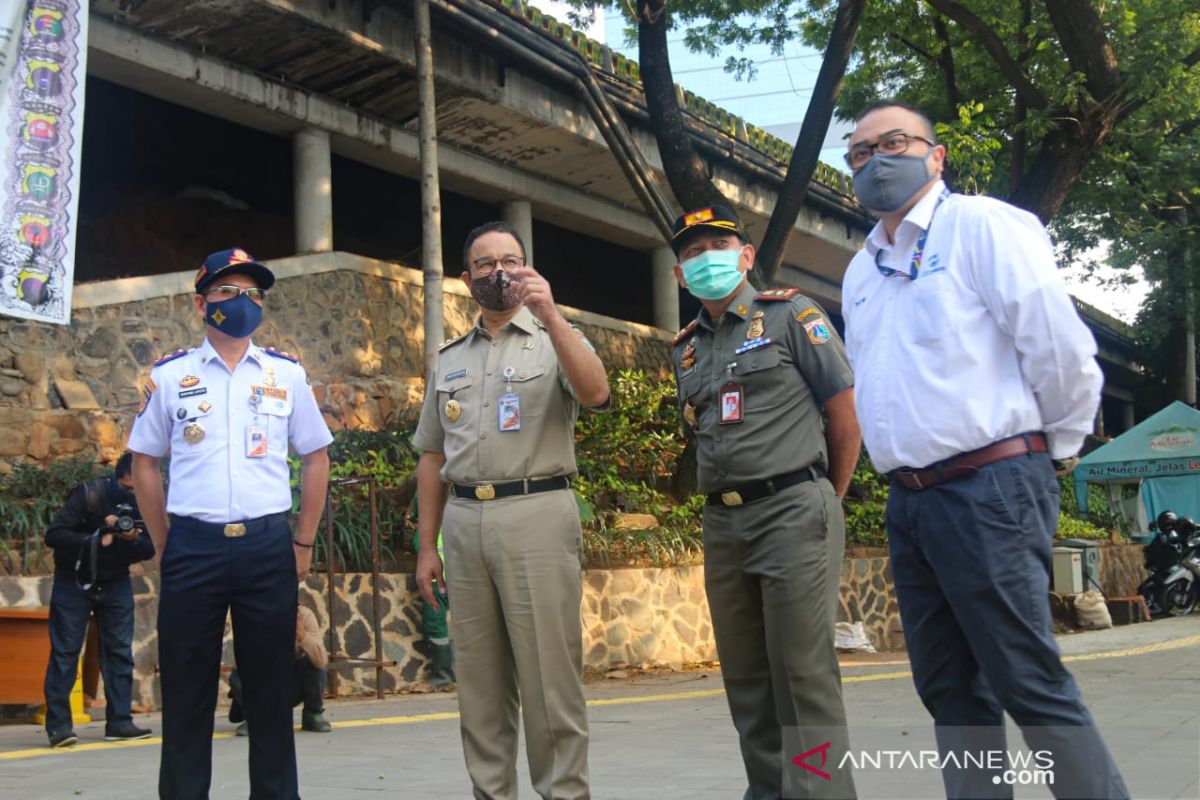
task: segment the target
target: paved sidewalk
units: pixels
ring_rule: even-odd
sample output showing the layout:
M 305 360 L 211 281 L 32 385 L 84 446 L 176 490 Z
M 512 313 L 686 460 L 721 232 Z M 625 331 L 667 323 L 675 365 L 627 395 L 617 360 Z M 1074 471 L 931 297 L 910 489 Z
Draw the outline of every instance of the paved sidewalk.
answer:
M 1136 799 L 1200 798 L 1200 615 L 1060 638 L 1060 643 Z M 717 672 L 688 672 L 595 682 L 587 686 L 592 737 L 591 763 L 594 798 L 602 800 L 738 800 L 745 787 L 737 744 Z M 336 726 L 332 735 L 297 733 L 302 792 L 308 800 L 378 797 L 425 799 L 471 797 L 459 746 L 456 696 L 442 694 L 331 702 L 327 714 Z M 155 798 L 159 741 L 104 744 L 102 721 L 77 728 L 82 744 L 68 751 L 49 751 L 41 728 L 30 725 L 0 726 L 0 797 L 14 800 L 72 798 Z M 911 750 L 933 748 L 931 724 L 913 689 L 903 654 L 882 654 L 874 658 L 844 658 L 845 692 L 855 750 L 893 747 L 898 735 Z M 232 726 L 222 717 L 217 720 L 212 798 L 247 798 L 246 741 L 232 737 Z M 855 774 L 861 798 L 934 798 L 942 795 L 936 772 L 859 770 Z M 1050 797 L 1045 787 L 1017 788 L 1016 797 Z M 521 754 L 521 797 L 534 800 Z M 136 722 L 160 731 L 159 715 L 139 715 Z

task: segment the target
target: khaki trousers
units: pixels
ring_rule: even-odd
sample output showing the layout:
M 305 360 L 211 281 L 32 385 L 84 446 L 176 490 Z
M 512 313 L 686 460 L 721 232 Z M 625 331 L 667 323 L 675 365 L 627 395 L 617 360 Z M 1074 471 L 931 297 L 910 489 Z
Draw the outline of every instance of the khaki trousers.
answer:
M 782 797 L 855 798 L 855 787 L 849 769 L 829 769 L 831 780 L 810 779 L 789 760 L 828 740 L 838 758 L 847 751 L 848 739 L 833 632 L 845 535 L 843 513 L 828 480 L 807 481 L 741 507 L 705 506 L 703 517 L 706 589 L 729 707 L 739 736 L 748 782 L 744 800 L 778 800 Z
M 586 800 L 590 798 L 587 761 L 588 729 L 582 683 L 581 579 L 580 566 L 581 531 L 574 493 L 559 490 L 489 501 L 449 498 L 443 522 L 443 536 L 457 669 L 462 738 L 466 764 L 477 800 L 511 800 L 517 797 L 516 768 L 518 705 L 522 708 L 528 763 L 534 788 L 544 800 Z

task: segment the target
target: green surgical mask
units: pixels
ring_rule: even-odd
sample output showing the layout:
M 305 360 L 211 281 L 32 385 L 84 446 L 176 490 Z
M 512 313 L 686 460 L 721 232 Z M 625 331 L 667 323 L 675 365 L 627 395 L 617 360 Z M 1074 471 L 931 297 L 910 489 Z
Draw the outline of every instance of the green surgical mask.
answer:
M 740 247 L 736 249 L 711 249 L 680 264 L 688 291 L 694 296 L 703 300 L 719 300 L 731 294 L 741 282 L 743 274 L 739 267 L 741 251 Z

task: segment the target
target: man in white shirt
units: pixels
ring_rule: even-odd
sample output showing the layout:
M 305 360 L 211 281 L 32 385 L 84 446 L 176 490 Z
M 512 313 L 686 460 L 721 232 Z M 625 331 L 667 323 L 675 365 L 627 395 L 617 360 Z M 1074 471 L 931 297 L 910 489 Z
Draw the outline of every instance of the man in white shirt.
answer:
M 856 377 L 856 407 L 865 443 L 876 468 L 892 477 L 886 516 L 891 564 L 917 691 L 933 717 L 941 750 L 1004 750 L 1003 715 L 1005 711 L 1021 726 L 1030 748 L 1051 750 L 1056 797 L 1128 798 L 1128 791 L 1054 642 L 1047 593 L 1060 498 L 1056 475 L 1070 470 L 1096 413 L 1102 376 L 1094 358 L 1096 346 L 1059 279 L 1049 236 L 1034 215 L 992 198 L 951 194 L 941 179 L 945 154 L 928 119 L 917 110 L 891 101 L 873 104 L 859 119 L 846 156 L 859 201 L 881 219 L 847 269 L 842 293 L 847 349 Z M 1013 797 L 997 770 L 947 768 L 942 773 L 948 797 Z
M 214 715 L 225 620 L 231 614 L 238 671 L 246 691 L 245 717 L 252 732 L 249 748 L 250 796 L 264 800 L 294 800 L 299 797 L 292 717 L 292 684 L 278 675 L 292 675 L 299 581 L 309 573 L 314 538 L 325 500 L 329 467 L 327 448 L 332 439 L 302 367 L 294 356 L 253 344 L 250 337 L 262 321 L 264 297 L 275 281 L 272 272 L 239 247 L 210 255 L 196 274 L 192 311 L 206 323 L 203 345 L 156 361 L 142 391 L 143 402 L 130 434 L 129 449 L 134 453 L 133 478 L 138 505 L 161 560 L 158 642 L 163 712 L 159 796 L 165 800 L 200 800 L 209 796 Z M 289 443 L 301 459 L 301 498 L 294 536 L 289 527 L 292 505 L 288 458 Z M 165 497 L 159 462 L 169 451 L 170 491 Z

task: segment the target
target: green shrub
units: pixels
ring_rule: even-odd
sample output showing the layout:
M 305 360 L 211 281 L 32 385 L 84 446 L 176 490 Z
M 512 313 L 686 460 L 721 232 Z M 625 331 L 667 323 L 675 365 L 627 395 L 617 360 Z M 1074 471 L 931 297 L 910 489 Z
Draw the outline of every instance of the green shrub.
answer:
M 411 442 L 416 420 L 404 419 L 389 422 L 379 431 L 349 430 L 337 431 L 329 448 L 330 464 L 330 497 L 333 513 L 334 546 L 338 571 L 344 572 L 370 571 L 372 564 L 369 492 L 367 484 L 336 486 L 338 479 L 374 478 L 376 489 L 376 506 L 382 570 L 396 567 L 396 553 L 406 548 L 405 534 L 408 530 L 406 514 L 418 454 Z M 326 521 L 323 517 L 318 529 L 314 555 L 314 564 L 326 565 Z M 292 467 L 293 505 L 296 512 L 299 508 L 300 459 L 292 455 L 289 460 Z

